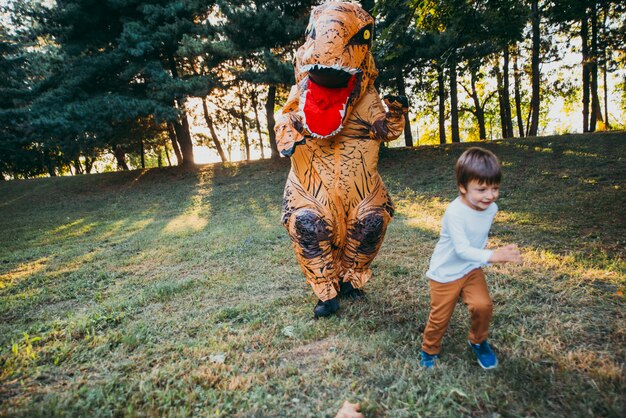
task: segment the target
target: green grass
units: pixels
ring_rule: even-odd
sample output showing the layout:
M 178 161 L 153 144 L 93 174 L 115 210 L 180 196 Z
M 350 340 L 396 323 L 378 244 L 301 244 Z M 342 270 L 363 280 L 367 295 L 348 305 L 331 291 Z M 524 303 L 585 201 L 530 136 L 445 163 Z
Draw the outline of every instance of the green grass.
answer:
M 456 194 L 453 176 L 453 162 L 469 144 L 383 150 L 379 168 L 397 205 L 397 216 L 390 225 L 384 245 L 373 265 L 374 277 L 367 285 L 368 301 L 343 304 L 338 317 L 313 322 L 312 309 L 316 301 L 296 263 L 288 237 L 279 222 L 282 191 L 289 167 L 289 161 L 204 166 L 188 173 L 174 168 L 0 183 L 0 416 L 282 416 L 305 417 L 333 416 L 345 399 L 360 402 L 367 417 L 468 416 L 625 416 L 626 364 L 625 278 L 626 133 L 610 133 L 485 143 L 502 159 L 504 170 L 500 208 L 489 244 L 519 243 L 526 259 L 523 265 L 488 268 L 487 275 L 495 306 L 491 340 L 500 358 L 500 367 L 488 373 L 479 368 L 467 348 L 468 314 L 460 303 L 446 335 L 440 368 L 426 372 L 419 368 L 417 355 L 428 311 L 428 287 L 424 276 L 446 205 Z

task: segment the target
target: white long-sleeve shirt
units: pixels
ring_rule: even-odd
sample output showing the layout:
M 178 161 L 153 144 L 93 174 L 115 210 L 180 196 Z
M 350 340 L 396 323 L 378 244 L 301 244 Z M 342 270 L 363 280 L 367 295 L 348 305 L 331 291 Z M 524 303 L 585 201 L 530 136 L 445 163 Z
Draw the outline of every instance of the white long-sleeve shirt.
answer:
M 447 208 L 443 217 L 440 237 L 430 261 L 429 269 L 426 274 L 430 279 L 442 283 L 452 282 L 461 278 L 473 269 L 487 265 L 493 251 L 484 249 L 487 242 L 489 230 L 499 207 L 494 203 L 490 204 L 484 211 L 475 210 L 465 205 L 458 196 Z

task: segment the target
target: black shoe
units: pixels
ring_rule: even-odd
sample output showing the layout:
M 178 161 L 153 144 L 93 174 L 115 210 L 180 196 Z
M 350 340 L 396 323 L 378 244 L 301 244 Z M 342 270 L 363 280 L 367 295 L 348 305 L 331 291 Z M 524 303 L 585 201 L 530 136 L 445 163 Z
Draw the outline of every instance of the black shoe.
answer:
M 317 319 L 320 317 L 325 317 L 333 315 L 339 308 L 339 303 L 336 296 L 335 298 L 323 302 L 319 300 L 314 309 L 314 318 Z
M 339 295 L 343 298 L 348 298 L 356 300 L 365 298 L 365 292 L 361 289 L 354 288 L 350 282 L 345 282 L 341 281 L 339 282 L 340 290 Z

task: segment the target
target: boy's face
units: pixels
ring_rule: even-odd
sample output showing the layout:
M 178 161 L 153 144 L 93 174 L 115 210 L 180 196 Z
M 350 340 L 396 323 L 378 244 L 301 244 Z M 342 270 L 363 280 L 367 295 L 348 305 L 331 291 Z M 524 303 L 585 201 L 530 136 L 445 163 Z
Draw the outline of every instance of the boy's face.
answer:
M 461 201 L 474 210 L 483 211 L 489 207 L 489 205 L 497 200 L 499 196 L 499 184 L 486 185 L 486 183 L 479 183 L 478 180 L 472 180 L 467 185 L 467 187 L 459 184 L 459 188 L 461 195 Z

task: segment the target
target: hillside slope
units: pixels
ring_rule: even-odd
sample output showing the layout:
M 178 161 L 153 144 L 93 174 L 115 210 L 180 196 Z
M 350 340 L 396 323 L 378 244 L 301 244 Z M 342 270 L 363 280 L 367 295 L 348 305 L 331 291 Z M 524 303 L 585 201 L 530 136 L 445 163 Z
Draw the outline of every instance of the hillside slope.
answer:
M 480 143 L 502 159 L 504 173 L 499 212 L 489 245 L 518 243 L 525 257 L 524 265 L 488 268 L 487 273 L 495 308 L 491 339 L 502 365 L 490 374 L 477 367 L 466 347 L 468 312 L 459 304 L 447 333 L 440 367 L 428 374 L 419 369 L 417 355 L 428 310 L 428 286 L 423 276 L 438 236 L 439 223 L 448 202 L 456 196 L 453 162 L 470 144 L 382 150 L 379 168 L 398 209 L 373 267 L 374 277 L 367 285 L 368 301 L 344 303 L 337 318 L 315 321 L 311 319 L 315 299 L 303 278 L 279 220 L 283 186 L 289 169 L 289 160 L 203 166 L 191 172 L 174 168 L 0 183 L 0 416 L 74 415 L 332 416 L 345 399 L 361 402 L 367 416 L 397 417 L 498 415 L 579 416 L 621 416 L 625 410 L 626 323 L 624 313 L 626 225 L 626 132 Z

